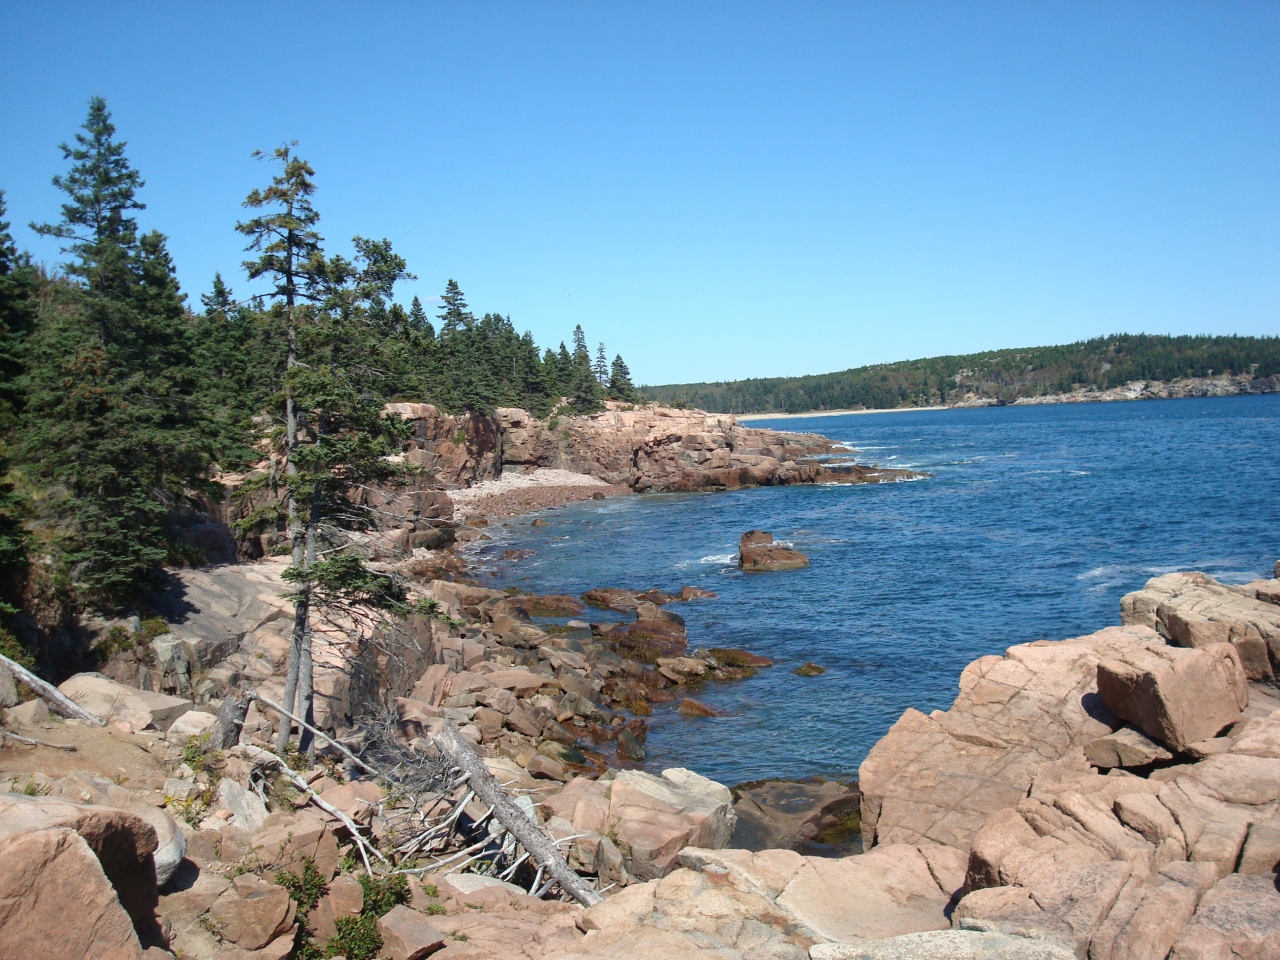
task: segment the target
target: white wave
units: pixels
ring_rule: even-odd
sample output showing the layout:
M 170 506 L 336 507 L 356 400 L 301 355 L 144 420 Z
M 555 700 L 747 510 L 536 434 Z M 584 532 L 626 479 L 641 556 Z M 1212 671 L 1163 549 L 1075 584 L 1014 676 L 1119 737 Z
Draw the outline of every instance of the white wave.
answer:
M 704 564 L 727 564 L 736 562 L 736 554 L 731 553 L 727 554 L 710 555 L 702 557 L 698 562 Z

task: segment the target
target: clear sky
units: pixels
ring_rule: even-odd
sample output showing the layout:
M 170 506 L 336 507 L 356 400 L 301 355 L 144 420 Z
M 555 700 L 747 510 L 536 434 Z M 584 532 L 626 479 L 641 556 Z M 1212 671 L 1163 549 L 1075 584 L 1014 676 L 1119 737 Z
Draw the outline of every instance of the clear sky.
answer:
M 626 357 L 638 383 L 817 373 L 886 360 L 1070 341 L 1111 332 L 1280 334 L 1280 2 L 628 3 L 76 3 L 0 1 L 0 172 L 17 238 L 45 262 L 57 260 L 57 242 L 36 240 L 24 224 L 58 217 L 59 196 L 48 180 L 66 167 L 56 146 L 74 134 L 92 94 L 105 95 L 131 159 L 147 180 L 142 226 L 165 231 L 192 303 L 218 270 L 242 294 L 240 201 L 271 172 L 249 154 L 294 139 L 317 170 L 321 228 L 333 251 L 348 252 L 352 234 L 390 238 L 420 279 L 402 291 L 432 298 L 456 277 L 476 312 L 501 311 L 545 345 L 557 345 L 576 324 Z

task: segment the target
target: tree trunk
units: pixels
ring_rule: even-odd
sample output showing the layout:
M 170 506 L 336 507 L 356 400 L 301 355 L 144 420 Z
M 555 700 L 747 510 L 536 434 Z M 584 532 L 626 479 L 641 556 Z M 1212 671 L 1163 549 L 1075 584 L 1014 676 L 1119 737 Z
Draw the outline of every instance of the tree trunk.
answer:
M 548 877 L 555 879 L 563 890 L 584 906 L 591 906 L 604 898 L 598 892 L 587 887 L 580 876 L 569 867 L 553 842 L 546 837 L 536 823 L 512 799 L 467 741 L 463 739 L 452 723 L 446 721 L 442 730 L 432 735 L 431 740 L 453 763 L 469 776 L 469 787 L 479 799 L 492 808 L 494 815 L 502 825 L 525 849 Z
M 314 726 L 313 645 L 313 634 L 308 622 L 300 652 L 297 707 L 297 712 L 306 723 Z M 317 540 L 320 517 L 319 497 L 312 495 L 305 536 L 306 542 L 306 565 L 309 570 L 317 562 Z M 312 734 L 304 725 L 299 727 L 299 752 L 306 753 L 310 761 L 314 761 L 315 746 Z M 306 604 L 309 611 L 310 599 L 310 587 L 308 584 Z
M 309 602 L 305 594 L 295 603 L 295 619 L 288 659 L 283 704 L 286 710 L 294 711 L 303 648 L 306 640 L 309 621 Z M 286 455 L 285 473 L 289 477 L 296 477 L 298 472 L 295 456 L 297 446 L 298 422 L 296 406 L 291 387 L 287 381 L 288 374 L 297 363 L 297 342 L 293 304 L 290 296 L 287 364 L 286 375 Z M 286 504 L 291 547 L 291 563 L 294 568 L 301 568 L 305 561 L 304 529 L 296 503 L 296 493 L 291 486 L 288 490 Z M 290 722 L 282 718 L 276 744 L 277 753 L 286 752 L 291 729 Z

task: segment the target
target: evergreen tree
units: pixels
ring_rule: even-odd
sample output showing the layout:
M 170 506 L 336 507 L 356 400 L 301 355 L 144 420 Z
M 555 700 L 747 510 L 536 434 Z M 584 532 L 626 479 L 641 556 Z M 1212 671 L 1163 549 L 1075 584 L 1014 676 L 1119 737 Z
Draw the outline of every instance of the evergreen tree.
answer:
M 562 340 L 556 358 L 556 372 L 562 393 L 567 394 L 573 377 L 574 366 L 572 357 L 568 351 L 564 342 Z
M 64 159 L 75 163 L 65 176 L 54 176 L 53 185 L 67 194 L 68 202 L 62 205 L 62 220 L 55 224 L 30 224 L 38 235 L 56 237 L 69 243 L 61 251 L 73 258 L 66 266 L 68 273 L 81 278 L 95 293 L 119 295 L 130 287 L 132 279 L 128 261 L 136 241 L 136 222 L 128 213 L 146 208 L 135 196 L 144 185 L 139 173 L 132 169 L 124 153 L 126 142 L 115 142 L 115 128 L 103 97 L 94 97 L 90 100 L 88 117 L 75 138 L 77 146 L 60 145 Z
M 282 310 L 287 333 L 284 379 L 285 429 L 284 471 L 284 500 L 291 545 L 291 570 L 304 573 L 308 565 L 308 534 L 318 523 L 302 500 L 306 497 L 299 471 L 299 409 L 295 394 L 299 372 L 299 345 L 304 319 L 300 301 L 308 298 L 315 283 L 317 261 L 322 258 L 320 234 L 314 229 L 320 218 L 312 203 L 314 171 L 307 162 L 292 153 L 293 143 L 279 147 L 269 156 L 281 169 L 265 190 L 254 189 L 242 204 L 248 209 L 270 211 L 236 225 L 237 231 L 249 238 L 248 250 L 260 253 L 258 257 L 242 264 L 250 280 L 268 276 L 273 283 L 272 296 L 277 310 Z M 309 708 L 312 665 L 310 622 L 311 589 L 304 581 L 295 593 L 295 616 L 287 668 L 283 707 L 292 712 L 301 680 L 303 713 Z M 290 730 L 289 724 L 282 723 L 277 748 L 284 750 Z M 261 150 L 254 153 L 255 158 L 268 158 Z
M 568 409 L 571 413 L 588 414 L 599 410 L 603 389 L 596 376 L 581 325 L 576 325 L 573 334 L 574 350 L 570 362 L 570 368 L 567 378 Z
M 603 389 L 608 387 L 610 371 L 604 342 L 599 342 L 597 350 L 593 370 L 597 380 Z
M 23 405 L 21 379 L 25 369 L 26 342 L 32 328 L 34 317 L 33 303 L 37 282 L 36 272 L 27 255 L 19 253 L 9 232 L 3 191 L 0 191 L 0 478 L 9 472 L 8 442 Z M 22 515 L 25 501 L 8 481 L 0 481 L 0 612 L 13 612 L 5 600 L 15 595 L 13 581 L 25 565 L 26 534 L 22 526 Z
M 434 327 L 428 317 L 418 296 L 415 295 L 411 303 L 408 318 L 408 325 L 410 330 L 415 332 L 424 339 L 429 341 L 434 339 L 435 333 Z
M 354 614 L 356 606 L 406 610 L 404 588 L 390 577 L 368 570 L 357 556 L 321 550 L 320 539 L 336 528 L 370 523 L 349 494 L 366 484 L 390 480 L 397 468 L 385 458 L 400 448 L 406 425 L 397 418 L 382 418 L 382 401 L 367 374 L 367 361 L 388 336 L 386 304 L 397 281 L 409 277 L 403 259 L 394 254 L 389 243 L 355 237 L 356 259 L 325 258 L 315 226 L 320 219 L 311 202 L 314 170 L 285 146 L 272 155 L 282 169 L 266 190 L 251 192 L 244 206 L 269 211 L 237 227 L 260 257 L 244 265 L 251 278 L 270 276 L 278 309 L 284 310 L 288 340 L 284 374 L 285 437 L 283 495 L 291 543 L 291 563 L 283 577 L 293 584 L 294 624 L 287 669 L 283 706 L 313 723 L 312 610 L 317 607 Z M 282 722 L 277 747 L 287 747 L 290 724 Z M 301 730 L 299 749 L 310 749 L 311 734 Z
M 77 148 L 62 147 L 66 157 L 76 161 L 68 173 L 53 180 L 69 197 L 60 224 L 37 226 L 37 232 L 69 239 L 67 273 L 82 285 L 50 282 L 37 325 L 29 340 L 27 394 L 18 452 L 30 476 L 58 486 L 59 496 L 47 498 L 41 508 L 60 524 L 59 563 L 82 600 L 109 607 L 129 602 L 146 586 L 173 549 L 166 526 L 168 514 L 202 481 L 209 454 L 195 418 L 190 348 L 182 298 L 162 234 L 150 233 L 140 240 L 129 212 L 144 208 L 134 194 L 141 181 L 116 142 L 104 101 L 94 98 Z
M 625 401 L 634 402 L 637 398 L 636 392 L 630 376 L 630 372 L 620 353 L 613 359 L 608 386 L 608 393 L 611 398 Z
M 470 329 L 474 321 L 459 285 L 452 279 L 448 279 L 444 295 L 441 298 L 441 307 L 438 316 L 441 324 L 439 336 L 442 340 L 454 334 L 459 328 Z

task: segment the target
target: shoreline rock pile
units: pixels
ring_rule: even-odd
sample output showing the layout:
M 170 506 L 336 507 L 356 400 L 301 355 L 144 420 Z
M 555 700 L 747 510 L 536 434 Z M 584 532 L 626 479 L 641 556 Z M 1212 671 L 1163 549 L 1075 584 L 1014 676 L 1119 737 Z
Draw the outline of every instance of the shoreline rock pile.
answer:
M 1280 818 L 1280 703 L 1274 688 L 1247 680 L 1265 664 L 1273 677 L 1280 648 L 1271 643 L 1280 608 L 1263 600 L 1280 580 L 1229 588 L 1201 574 L 1175 574 L 1153 580 L 1122 602 L 1126 624 L 1073 640 L 1024 644 L 974 662 L 962 673 L 959 697 L 949 711 L 908 712 L 873 749 L 860 770 L 865 845 L 938 842 L 968 853 L 967 875 L 951 921 L 959 929 L 1012 933 L 1034 930 L 1093 960 L 1264 956 L 1280 948 Z
M 554 416 L 544 421 L 519 408 L 501 408 L 480 428 L 477 417 L 450 417 L 429 404 L 391 403 L 386 409 L 414 423 L 415 445 L 404 455 L 407 462 L 435 472 L 446 488 L 465 486 L 504 473 L 550 468 L 588 475 L 639 492 L 713 490 L 802 483 L 862 483 L 898 480 L 918 476 L 912 472 L 863 466 L 850 461 L 848 450 L 819 435 L 790 433 L 741 426 L 733 416 L 649 404 L 635 405 L 609 401 L 604 412 L 586 416 Z
M 572 687 L 581 659 L 616 664 L 595 635 L 579 651 L 527 619 L 527 610 L 576 610 L 574 597 L 513 598 L 460 583 L 432 583 L 433 596 L 482 628 L 439 638 L 438 659 L 397 702 L 400 736 L 409 743 L 451 719 L 488 755 L 484 763 L 565 847 L 570 866 L 613 886 L 604 901 L 590 907 L 543 901 L 496 877 L 441 872 L 407 879 L 394 895 L 363 880 L 340 821 L 273 789 L 265 804 L 249 778 L 254 739 L 271 735 L 269 724 L 246 724 L 245 743 L 213 758 L 193 756 L 185 731 L 203 729 L 213 715 L 88 676 L 64 684 L 110 721 L 105 729 L 14 713 L 29 743 L 67 734 L 146 744 L 153 786 L 134 791 L 97 772 L 15 777 L 0 798 L 0 912 L 0 954 L 76 956 L 282 960 L 304 934 L 333 944 L 359 923 L 376 932 L 389 956 L 600 960 L 626 956 L 835 960 L 946 956 L 1022 960 L 1198 960 L 1273 956 L 1280 945 L 1280 701 L 1273 686 L 1250 680 L 1241 647 L 1262 636 L 1274 675 L 1273 596 L 1280 579 L 1230 588 L 1198 575 L 1155 579 L 1123 601 L 1126 621 L 1155 612 L 1157 628 L 1136 621 L 1070 640 L 1021 644 L 967 666 L 953 707 L 927 715 L 909 710 L 871 752 L 860 771 L 863 854 L 839 858 L 806 856 L 791 849 L 730 849 L 740 814 L 752 819 L 782 787 L 746 788 L 736 801 L 728 788 L 686 771 L 594 770 L 569 758 L 572 745 L 547 737 L 531 755 L 511 756 L 526 721 L 619 730 L 606 708 Z M 351 778 L 330 763 L 300 774 L 316 793 L 375 841 L 388 838 L 405 801 L 370 781 Z M 95 921 L 49 943 L 65 900 L 44 895 L 56 886 L 73 894 Z M 654 616 L 661 595 L 602 590 L 590 599 Z M 285 872 L 301 878 L 309 863 L 319 879 L 315 900 L 299 900 Z M 1225 640 L 1205 643 L 1181 627 L 1194 612 Z

